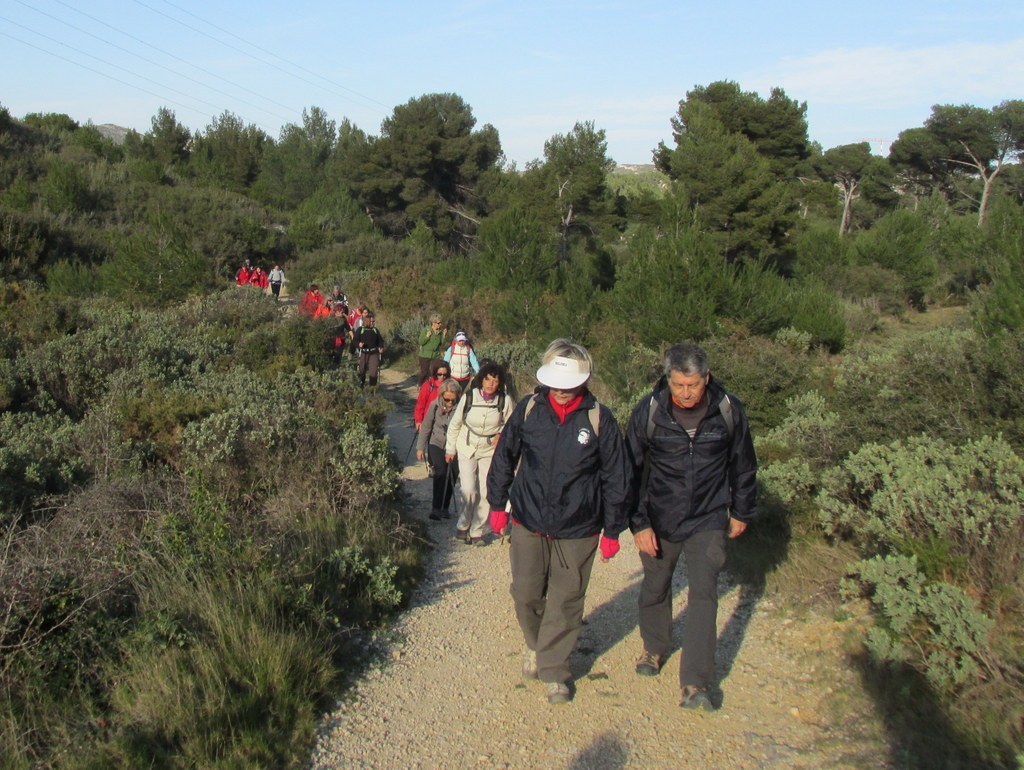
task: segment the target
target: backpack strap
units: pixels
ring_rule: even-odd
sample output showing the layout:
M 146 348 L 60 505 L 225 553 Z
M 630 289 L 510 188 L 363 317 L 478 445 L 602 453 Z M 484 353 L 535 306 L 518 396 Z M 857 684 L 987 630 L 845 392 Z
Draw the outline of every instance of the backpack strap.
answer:
M 726 424 L 728 434 L 731 439 L 734 432 L 734 415 L 731 401 L 726 393 L 723 397 L 719 404 L 720 411 Z
M 728 435 L 731 438 L 734 432 L 735 424 L 735 420 L 731 401 L 728 394 L 724 394 L 719 404 L 719 408 L 726 426 Z M 648 443 L 652 440 L 655 426 L 654 420 L 654 416 L 656 408 L 656 398 L 652 394 L 649 406 L 647 419 L 646 434 Z

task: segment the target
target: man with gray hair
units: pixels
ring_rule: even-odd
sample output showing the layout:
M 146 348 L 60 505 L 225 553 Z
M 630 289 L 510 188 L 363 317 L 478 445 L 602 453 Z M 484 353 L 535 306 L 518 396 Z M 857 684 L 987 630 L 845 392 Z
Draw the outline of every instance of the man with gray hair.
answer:
M 643 398 L 633 410 L 626 433 L 627 453 L 635 474 L 630 506 L 630 526 L 645 571 L 639 597 L 639 625 L 645 649 L 636 664 L 637 674 L 655 677 L 671 651 L 672 612 L 671 601 L 672 578 L 679 558 L 685 554 L 688 590 L 679 677 L 682 707 L 714 711 L 713 692 L 717 630 L 717 580 L 725 560 L 725 537 L 738 538 L 756 516 L 756 459 L 748 421 L 740 401 L 711 377 L 706 351 L 694 344 L 679 344 L 669 347 L 664 356 L 664 374 L 651 393 Z

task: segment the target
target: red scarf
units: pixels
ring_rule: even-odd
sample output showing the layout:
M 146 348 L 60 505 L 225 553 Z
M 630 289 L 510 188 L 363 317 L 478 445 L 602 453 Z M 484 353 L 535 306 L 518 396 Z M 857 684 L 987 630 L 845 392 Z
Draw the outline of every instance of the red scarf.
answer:
M 579 394 L 564 406 L 557 403 L 549 391 L 548 400 L 550 405 L 561 423 L 564 424 L 569 414 L 579 408 L 583 398 L 582 390 Z

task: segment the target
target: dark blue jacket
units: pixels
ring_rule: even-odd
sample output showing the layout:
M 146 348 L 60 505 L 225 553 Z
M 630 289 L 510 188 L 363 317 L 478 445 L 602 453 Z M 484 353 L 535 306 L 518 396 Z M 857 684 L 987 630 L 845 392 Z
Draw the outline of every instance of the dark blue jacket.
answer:
M 731 433 L 719 406 L 726 391 L 712 378 L 708 385 L 709 408 L 693 439 L 673 419 L 669 410 L 670 394 L 664 376 L 653 392 L 642 399 L 632 412 L 626 432 L 627 453 L 633 470 L 633 485 L 630 496 L 629 527 L 635 533 L 652 526 L 657 537 L 679 543 L 696 532 L 727 529 L 729 516 L 748 522 L 756 517 L 756 479 L 757 463 L 748 421 L 741 403 L 734 395 L 728 394 L 732 406 L 733 426 Z M 652 394 L 655 402 L 654 432 L 648 443 L 648 414 Z M 642 488 L 645 459 L 649 464 L 646 485 Z
M 621 432 L 610 410 L 600 404 L 597 436 L 591 423 L 590 410 L 598 402 L 589 391 L 585 391 L 581 405 L 561 423 L 548 401 L 548 388 L 542 387 L 517 405 L 503 429 L 494 453 L 487 481 L 488 501 L 492 510 L 502 510 L 511 498 L 511 518 L 532 532 L 553 538 L 568 539 L 589 537 L 602 532 L 613 539 L 627 527 L 626 502 L 629 486 L 629 475 Z M 534 401 L 530 414 L 524 418 L 527 402 Z

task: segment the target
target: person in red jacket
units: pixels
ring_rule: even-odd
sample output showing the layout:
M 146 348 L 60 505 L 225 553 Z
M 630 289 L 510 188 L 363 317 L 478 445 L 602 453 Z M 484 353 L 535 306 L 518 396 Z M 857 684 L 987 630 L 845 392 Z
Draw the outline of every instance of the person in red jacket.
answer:
M 318 284 L 310 284 L 298 306 L 298 313 L 313 317 L 319 308 L 323 306 L 324 302 L 324 298 L 319 289 Z
M 241 286 L 245 286 L 249 284 L 252 272 L 251 263 L 247 258 L 239 269 L 236 274 L 236 285 Z
M 264 291 L 268 285 L 267 275 L 261 267 L 257 266 L 252 269 L 249 279 L 249 285 Z
M 421 384 L 414 410 L 414 422 L 415 430 L 419 431 L 428 408 L 438 395 L 440 385 L 450 376 L 450 367 L 442 360 L 434 360 L 431 365 L 430 372 L 431 376 Z

